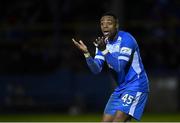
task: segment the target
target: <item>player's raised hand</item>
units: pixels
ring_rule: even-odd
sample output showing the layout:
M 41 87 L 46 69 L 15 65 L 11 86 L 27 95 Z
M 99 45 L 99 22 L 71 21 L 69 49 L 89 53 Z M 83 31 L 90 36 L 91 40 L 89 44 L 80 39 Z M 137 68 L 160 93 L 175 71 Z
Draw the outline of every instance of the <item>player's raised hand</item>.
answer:
M 84 53 L 88 53 L 89 52 L 86 45 L 82 42 L 84 41 L 78 40 L 80 41 L 76 41 L 73 37 L 72 40 L 76 47 L 82 51 Z
M 97 48 L 98 46 L 98 49 L 102 51 L 106 49 L 106 41 L 105 37 L 99 37 L 95 40 L 94 44 Z

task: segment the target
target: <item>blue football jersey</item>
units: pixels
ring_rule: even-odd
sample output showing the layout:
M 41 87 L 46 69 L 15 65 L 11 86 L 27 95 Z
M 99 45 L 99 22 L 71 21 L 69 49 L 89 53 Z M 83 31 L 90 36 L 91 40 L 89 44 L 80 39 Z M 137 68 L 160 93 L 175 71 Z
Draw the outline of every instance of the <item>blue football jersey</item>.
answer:
M 149 92 L 149 83 L 148 78 L 141 59 L 138 45 L 136 41 L 132 35 L 127 32 L 121 31 L 119 31 L 117 36 L 115 40 L 111 41 L 107 41 L 107 43 L 106 48 L 109 52 L 104 56 L 101 51 L 96 48 L 96 54 L 94 58 L 87 58 L 87 63 L 91 70 L 95 73 L 99 73 L 102 69 L 104 62 L 106 62 L 111 72 L 114 76 L 114 78 L 117 83 L 117 88 L 115 89 L 115 93 L 124 89 L 133 91 L 148 92 Z

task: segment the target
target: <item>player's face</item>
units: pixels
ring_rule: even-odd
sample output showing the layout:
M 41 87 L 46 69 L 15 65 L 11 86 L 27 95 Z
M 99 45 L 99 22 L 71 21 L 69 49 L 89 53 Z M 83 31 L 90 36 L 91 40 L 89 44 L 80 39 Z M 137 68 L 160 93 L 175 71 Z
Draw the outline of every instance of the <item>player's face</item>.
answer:
M 117 32 L 117 24 L 115 19 L 111 16 L 103 16 L 100 21 L 101 29 L 102 32 L 104 36 L 109 38 L 113 39 Z

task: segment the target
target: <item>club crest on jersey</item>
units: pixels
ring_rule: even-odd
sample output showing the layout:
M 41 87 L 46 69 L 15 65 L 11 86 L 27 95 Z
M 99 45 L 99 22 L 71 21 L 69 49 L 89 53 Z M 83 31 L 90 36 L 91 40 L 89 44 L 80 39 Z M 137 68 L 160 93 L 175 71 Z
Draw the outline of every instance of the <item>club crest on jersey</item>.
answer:
M 120 41 L 122 40 L 120 39 L 122 39 L 119 35 L 117 40 Z
M 123 47 L 120 49 L 120 53 L 126 55 L 131 55 L 132 51 L 133 50 L 127 47 Z

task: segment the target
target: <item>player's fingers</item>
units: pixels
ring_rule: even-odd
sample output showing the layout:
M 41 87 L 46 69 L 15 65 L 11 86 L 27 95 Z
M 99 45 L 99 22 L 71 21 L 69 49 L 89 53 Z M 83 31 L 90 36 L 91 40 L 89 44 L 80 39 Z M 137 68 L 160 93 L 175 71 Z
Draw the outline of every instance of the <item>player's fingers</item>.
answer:
M 72 42 L 76 45 L 80 44 L 78 42 L 74 41 Z
M 101 37 L 98 37 L 98 41 L 101 41 Z
M 99 37 L 95 40 L 96 44 L 100 44 L 100 37 Z
M 77 41 L 76 42 L 74 38 L 72 38 L 73 43 L 75 44 L 79 43 Z
M 74 44 L 80 45 L 79 42 L 75 41 L 75 39 L 73 39 L 71 40 L 75 43 Z
M 104 37 L 104 42 L 107 43 L 108 39 L 108 37 Z
M 93 42 L 94 46 L 97 47 L 99 45 L 95 42 Z
M 97 39 L 94 39 L 96 40 L 92 43 L 95 44 L 93 43 L 98 44 L 97 41 Z
M 102 36 L 101 39 L 101 41 L 105 42 L 103 41 L 105 41 L 105 37 Z
M 80 41 L 79 41 L 81 45 L 85 45 L 81 39 Z
M 105 39 L 102 35 L 101 40 L 102 43 L 103 41 L 104 43 Z
M 78 47 L 80 47 L 80 44 L 76 41 L 73 39 L 72 38 L 73 43 Z
M 71 39 L 73 40 L 71 41 L 76 42 L 74 38 Z
M 79 48 L 81 46 L 76 42 L 73 43 Z

